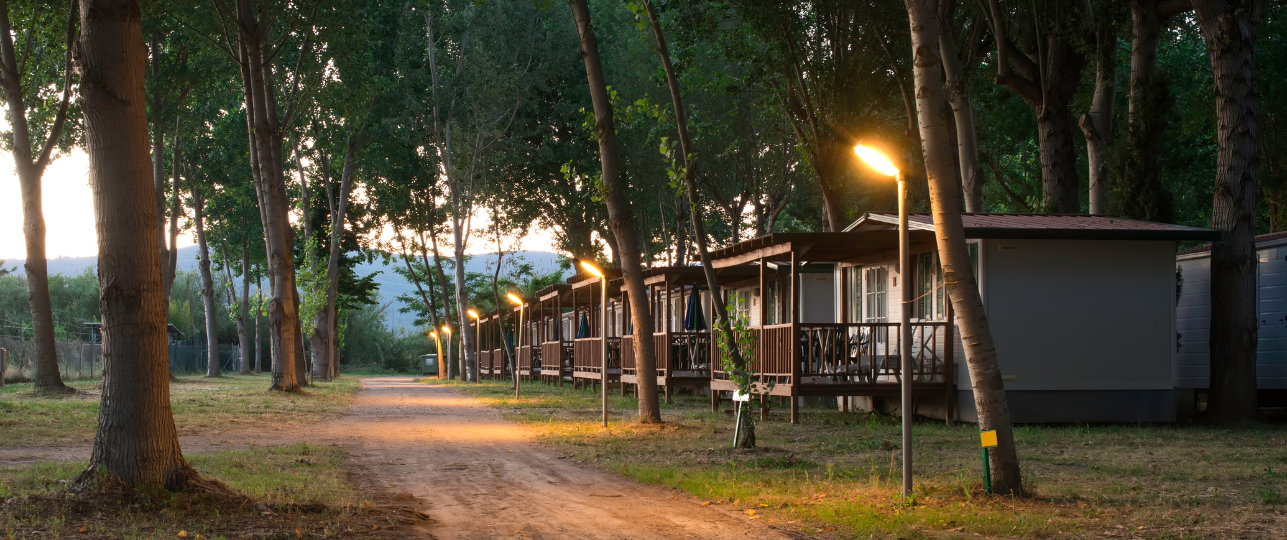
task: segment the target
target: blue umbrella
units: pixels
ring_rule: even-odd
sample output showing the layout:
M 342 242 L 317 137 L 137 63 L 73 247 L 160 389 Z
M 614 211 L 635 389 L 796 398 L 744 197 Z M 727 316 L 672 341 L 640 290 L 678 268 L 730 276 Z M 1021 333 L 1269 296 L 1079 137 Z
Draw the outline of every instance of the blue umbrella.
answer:
M 698 296 L 694 288 L 690 293 L 686 316 L 683 325 L 684 329 L 688 331 L 707 331 L 706 323 L 698 302 Z
M 579 339 L 590 337 L 589 322 L 587 317 L 584 311 L 582 311 L 577 333 L 576 338 Z

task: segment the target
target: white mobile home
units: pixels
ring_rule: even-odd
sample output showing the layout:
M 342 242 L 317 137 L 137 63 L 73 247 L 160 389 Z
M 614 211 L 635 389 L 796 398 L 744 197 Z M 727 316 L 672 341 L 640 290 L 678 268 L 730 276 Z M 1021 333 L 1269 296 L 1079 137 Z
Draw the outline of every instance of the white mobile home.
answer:
M 1173 421 L 1176 417 L 1175 322 L 1176 291 L 1175 254 L 1178 241 L 1214 239 L 1216 232 L 1203 229 L 1086 215 L 964 214 L 963 219 L 1006 386 L 1012 419 L 1017 422 Z M 901 313 L 901 286 L 914 286 L 914 366 L 917 413 L 976 420 L 968 373 L 953 316 L 942 287 L 930 214 L 911 215 L 913 267 L 906 272 L 898 266 L 895 213 L 868 213 L 844 232 L 769 236 L 737 244 L 713 254 L 718 267 L 758 262 L 761 268 L 781 266 L 755 283 L 730 284 L 756 300 L 765 289 L 760 317 L 752 317 L 752 325 L 764 329 L 759 348 L 770 356 L 795 356 L 777 368 L 773 376 L 789 395 L 882 396 L 896 395 L 897 359 L 874 349 L 898 340 L 890 334 Z M 828 273 L 822 277 L 807 272 L 810 266 Z M 829 316 L 816 308 L 831 305 Z
M 1287 233 L 1280 232 L 1257 236 L 1255 240 L 1258 272 L 1257 287 L 1258 340 L 1257 345 L 1257 384 L 1261 406 L 1287 406 Z M 1196 403 L 1196 392 L 1209 387 L 1210 365 L 1209 339 L 1211 298 L 1210 291 L 1211 268 L 1210 261 L 1210 244 L 1180 252 L 1177 256 L 1177 271 L 1179 283 L 1179 299 L 1177 313 L 1178 350 L 1177 357 L 1177 386 L 1185 403 Z

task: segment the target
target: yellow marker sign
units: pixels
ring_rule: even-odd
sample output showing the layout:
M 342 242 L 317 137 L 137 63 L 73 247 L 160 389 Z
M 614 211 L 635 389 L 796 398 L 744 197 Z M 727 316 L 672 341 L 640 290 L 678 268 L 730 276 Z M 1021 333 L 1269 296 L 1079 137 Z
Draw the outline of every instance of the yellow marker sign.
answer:
M 998 443 L 997 434 L 995 430 L 981 432 L 981 446 L 984 448 L 997 447 Z

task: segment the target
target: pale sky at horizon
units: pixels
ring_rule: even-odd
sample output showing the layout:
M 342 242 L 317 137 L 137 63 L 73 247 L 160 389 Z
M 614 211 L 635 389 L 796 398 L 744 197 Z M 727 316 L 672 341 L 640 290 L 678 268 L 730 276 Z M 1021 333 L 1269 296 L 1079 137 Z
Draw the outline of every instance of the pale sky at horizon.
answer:
M 79 147 L 49 164 L 43 179 L 43 204 L 47 233 L 46 242 L 47 258 L 96 256 L 98 254 L 92 194 L 87 177 L 88 157 Z M 0 259 L 13 260 L 26 258 L 20 188 L 10 152 L 0 152 Z M 534 227 L 520 242 L 518 250 L 553 251 L 553 232 Z M 495 251 L 495 243 L 479 237 L 476 232 L 467 250 L 468 254 L 481 254 Z M 488 221 L 486 209 L 477 209 L 473 221 L 474 228 L 484 227 Z M 189 231 L 179 236 L 179 247 L 195 245 L 194 233 Z M 505 239 L 507 249 L 511 240 Z

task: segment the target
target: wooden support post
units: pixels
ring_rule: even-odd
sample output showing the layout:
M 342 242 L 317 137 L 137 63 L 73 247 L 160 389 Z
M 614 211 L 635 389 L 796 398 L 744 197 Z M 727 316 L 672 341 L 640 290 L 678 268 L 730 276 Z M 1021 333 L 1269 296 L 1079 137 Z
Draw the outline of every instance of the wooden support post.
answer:
M 801 351 L 797 345 L 799 338 L 799 321 L 800 317 L 799 294 L 797 289 L 799 281 L 798 254 L 793 248 L 790 254 L 790 270 L 789 274 L 790 284 L 787 288 L 790 292 L 790 319 L 791 329 L 790 336 L 791 344 L 790 348 L 791 374 L 791 424 L 799 424 L 799 392 L 802 385 L 800 363 L 801 359 L 800 355 Z

